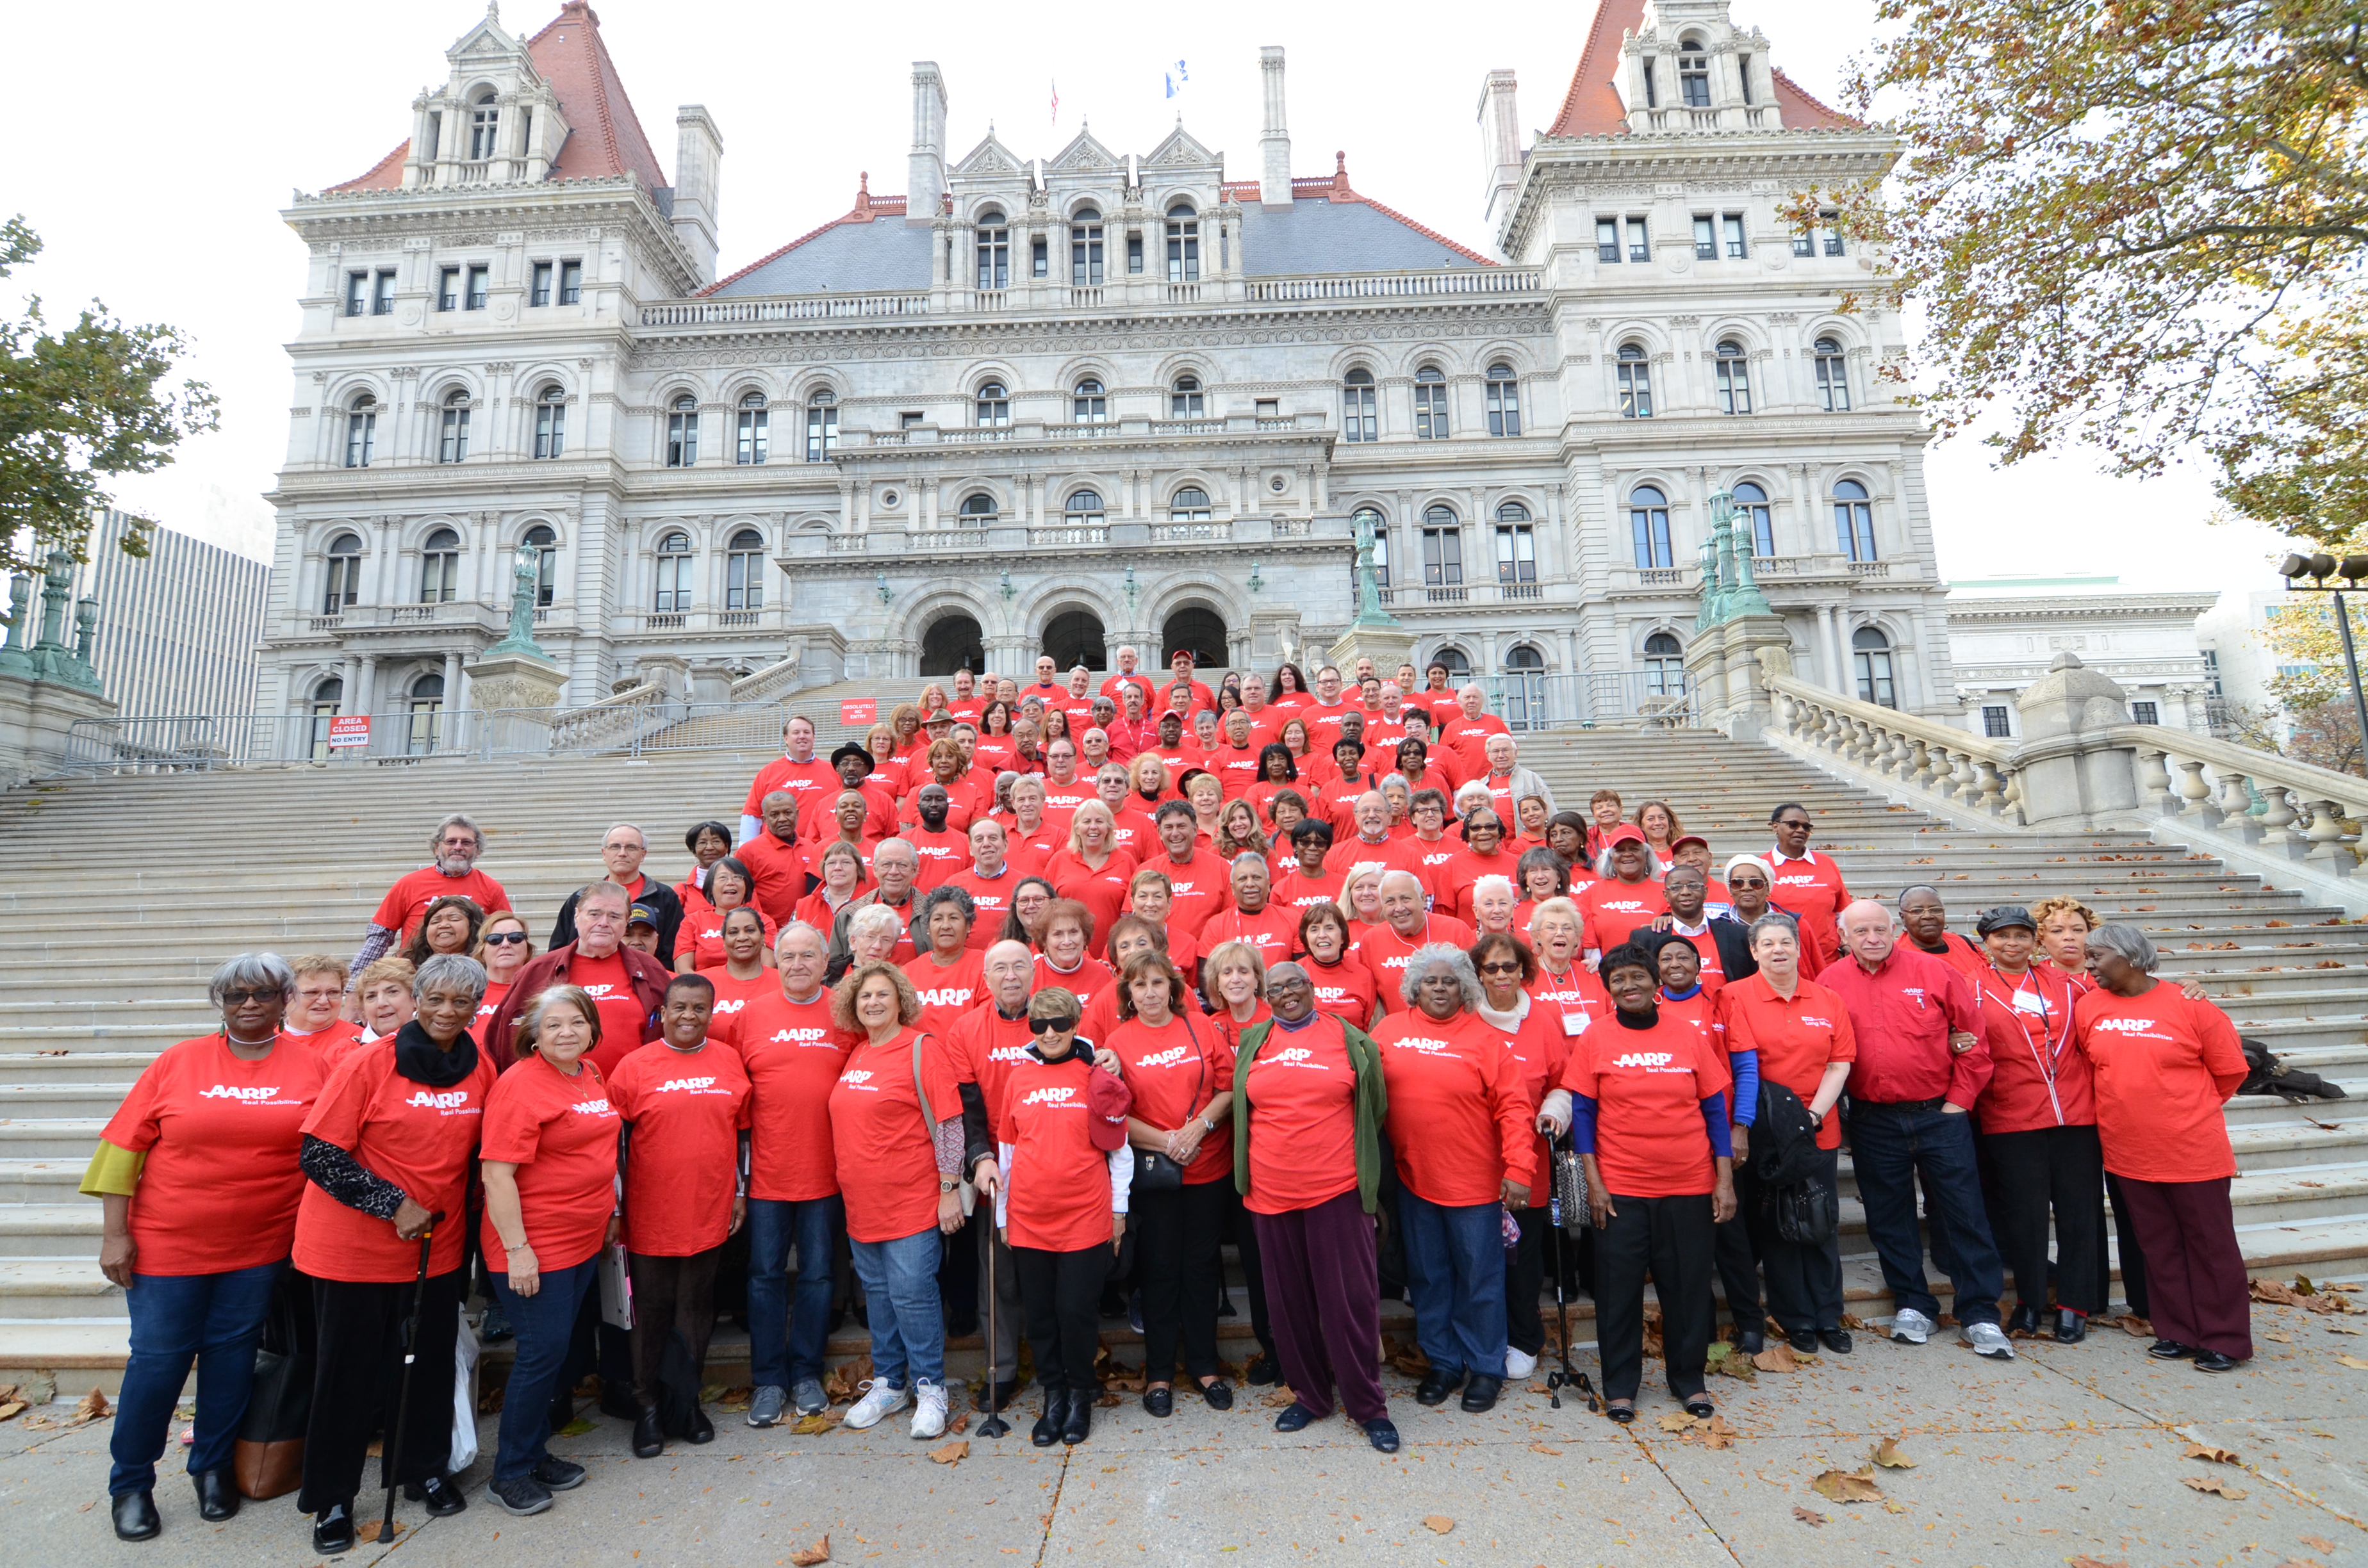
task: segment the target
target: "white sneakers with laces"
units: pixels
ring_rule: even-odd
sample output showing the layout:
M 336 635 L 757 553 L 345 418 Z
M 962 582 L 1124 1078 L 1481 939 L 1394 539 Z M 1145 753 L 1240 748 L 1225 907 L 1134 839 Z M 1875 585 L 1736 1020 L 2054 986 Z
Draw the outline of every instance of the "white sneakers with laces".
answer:
M 844 1419 L 844 1426 L 860 1431 L 873 1426 L 889 1415 L 904 1407 L 910 1398 L 907 1391 L 891 1386 L 883 1380 L 867 1380 L 860 1385 L 861 1394 Z
M 909 1434 L 916 1439 L 930 1439 L 942 1436 L 946 1429 L 948 1412 L 948 1392 L 943 1383 L 916 1379 L 916 1409 Z
M 1538 1364 L 1538 1358 L 1509 1346 L 1507 1351 L 1506 1363 L 1508 1380 L 1517 1380 L 1526 1378 L 1533 1373 Z
M 1935 1326 L 1933 1321 L 1918 1311 L 1902 1308 L 1895 1313 L 1889 1335 L 1898 1344 L 1925 1345 Z
M 1976 1323 L 1961 1327 L 1961 1340 L 1984 1358 L 2001 1360 L 2016 1358 L 2009 1339 L 1998 1324 L 1992 1323 Z

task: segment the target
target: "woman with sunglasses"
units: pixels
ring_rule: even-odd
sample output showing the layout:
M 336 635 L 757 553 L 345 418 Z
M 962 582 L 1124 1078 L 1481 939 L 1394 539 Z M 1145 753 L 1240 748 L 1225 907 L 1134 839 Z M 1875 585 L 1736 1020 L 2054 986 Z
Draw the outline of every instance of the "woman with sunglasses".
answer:
M 472 956 L 485 969 L 488 977 L 486 991 L 471 1027 L 480 1030 L 507 996 L 518 972 L 533 956 L 533 945 L 524 919 L 513 912 L 503 911 L 487 917 Z

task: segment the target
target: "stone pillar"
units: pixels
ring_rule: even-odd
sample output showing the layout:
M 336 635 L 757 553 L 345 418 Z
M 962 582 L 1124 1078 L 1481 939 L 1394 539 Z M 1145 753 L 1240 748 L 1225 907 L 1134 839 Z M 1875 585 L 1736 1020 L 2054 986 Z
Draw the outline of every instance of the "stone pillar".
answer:
M 364 655 L 359 661 L 359 671 L 354 702 L 349 711 L 367 716 L 374 716 L 376 670 L 378 660 L 376 655 Z
M 1836 623 L 1835 608 L 1831 603 L 1821 603 L 1816 607 L 1819 624 L 1820 656 L 1826 667 L 1826 683 L 1830 689 L 1844 695 L 1850 695 L 1847 666 L 1842 658 Z
M 461 655 L 457 648 L 446 653 L 442 671 L 444 712 L 443 750 L 461 749 L 467 743 L 460 733 L 461 722 L 458 717 L 463 708 L 461 700 Z
M 1770 613 L 1737 616 L 1721 628 L 1725 668 L 1725 710 L 1722 724 L 1729 737 L 1743 739 L 1756 736 L 1773 717 L 1770 695 L 1760 687 L 1761 649 L 1783 651 L 1789 659 L 1790 634 L 1781 616 Z
M 357 716 L 365 710 L 359 705 L 361 694 L 361 662 L 359 655 L 349 653 L 345 657 L 341 679 L 341 711 L 344 716 Z
M 2078 656 L 2067 653 L 2055 655 L 2047 673 L 2016 698 L 2022 740 L 2018 760 L 2025 825 L 2089 831 L 2101 815 L 2134 811 L 2138 805 L 2135 747 L 2108 740 L 2105 731 L 2131 722 L 2124 688 L 2100 673 L 2087 669 Z

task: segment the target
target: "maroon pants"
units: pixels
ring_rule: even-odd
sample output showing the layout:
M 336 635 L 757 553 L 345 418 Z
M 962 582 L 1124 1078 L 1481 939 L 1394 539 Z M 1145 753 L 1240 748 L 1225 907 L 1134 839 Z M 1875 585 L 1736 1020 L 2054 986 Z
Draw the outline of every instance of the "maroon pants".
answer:
M 2244 1359 L 2252 1357 L 2248 1277 L 2235 1232 L 2228 1177 L 2190 1182 L 2149 1182 L 2123 1176 L 2119 1185 L 2129 1204 L 2145 1257 L 2151 1321 L 2157 1337 Z
M 1251 1213 L 1263 1263 L 1266 1301 L 1283 1376 L 1298 1403 L 1320 1417 L 1330 1415 L 1335 1383 L 1350 1419 L 1361 1423 L 1387 1416 L 1386 1398 L 1377 1370 L 1380 1354 L 1379 1294 L 1374 1218 L 1363 1210 L 1358 1191 L 1354 1189 L 1310 1208 L 1277 1214 Z

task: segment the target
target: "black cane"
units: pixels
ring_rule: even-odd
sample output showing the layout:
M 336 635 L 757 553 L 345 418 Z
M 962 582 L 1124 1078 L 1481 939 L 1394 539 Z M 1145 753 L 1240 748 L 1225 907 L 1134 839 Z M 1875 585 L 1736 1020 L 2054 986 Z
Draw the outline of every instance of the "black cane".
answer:
M 420 1234 L 420 1259 L 410 1318 L 405 1329 L 403 1372 L 395 1422 L 389 1441 L 381 1451 L 381 1476 L 386 1494 L 385 1508 L 378 1540 L 381 1545 L 393 1543 L 397 1483 L 395 1479 L 407 1424 L 407 1414 L 416 1358 L 417 1338 L 430 1260 L 434 1228 L 446 1216 L 439 1210 L 430 1214 L 430 1226 Z
M 985 1233 L 985 1249 L 988 1253 L 987 1372 L 985 1403 L 987 1414 L 977 1431 L 982 1437 L 999 1437 L 1009 1433 L 1009 1426 L 1000 1415 L 1000 1402 L 997 1396 L 996 1330 L 996 1266 L 998 1244 L 991 1225 Z
M 1554 1241 L 1554 1267 L 1561 1369 L 1549 1373 L 1547 1380 L 1553 1409 L 1562 1407 L 1560 1389 L 1573 1386 L 1585 1395 L 1589 1412 L 1600 1410 L 1598 1399 L 1587 1376 L 1573 1368 L 1570 1358 L 1570 1345 L 1565 1278 L 1563 1267 L 1564 1225 L 1557 1191 L 1550 1216 Z

